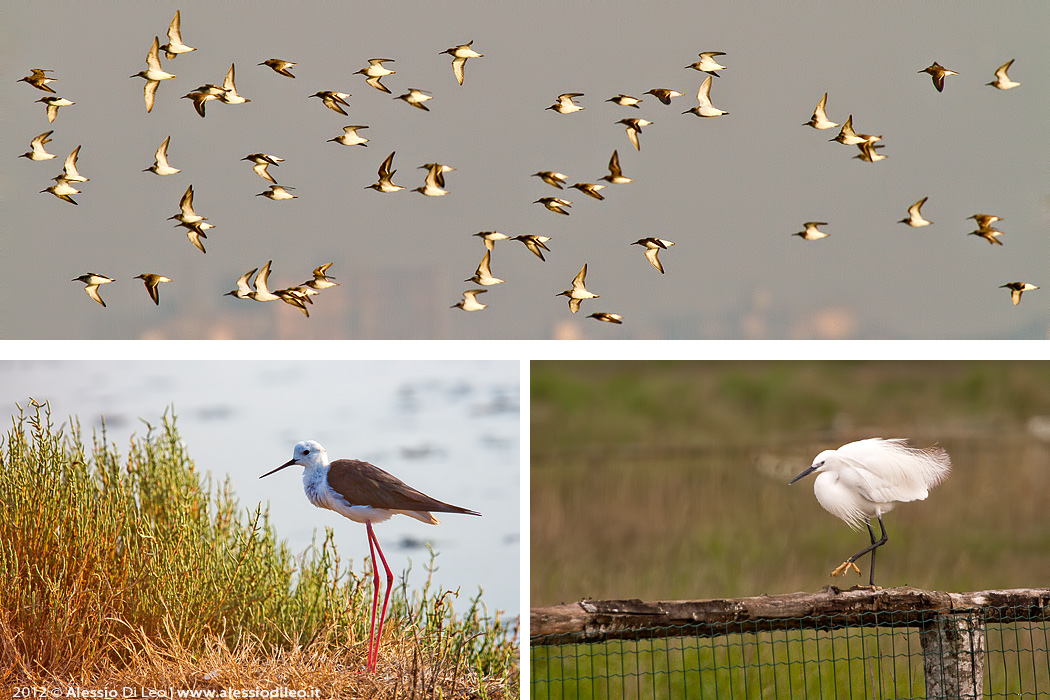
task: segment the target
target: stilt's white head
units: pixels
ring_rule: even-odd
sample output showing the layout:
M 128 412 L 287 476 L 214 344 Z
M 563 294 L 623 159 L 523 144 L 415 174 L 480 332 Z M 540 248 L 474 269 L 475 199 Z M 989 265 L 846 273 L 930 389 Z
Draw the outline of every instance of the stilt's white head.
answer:
M 273 470 L 261 476 L 263 478 L 292 465 L 299 465 L 307 468 L 328 466 L 329 462 L 328 456 L 326 450 L 316 441 L 308 440 L 297 443 L 293 449 L 293 455 L 292 459 Z

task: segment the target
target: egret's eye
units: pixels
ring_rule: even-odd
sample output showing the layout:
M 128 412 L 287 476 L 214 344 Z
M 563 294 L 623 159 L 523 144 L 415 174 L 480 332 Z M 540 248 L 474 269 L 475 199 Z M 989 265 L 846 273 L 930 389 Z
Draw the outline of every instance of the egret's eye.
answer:
M 307 449 L 303 451 L 303 455 L 308 455 L 310 452 L 311 451 Z
M 816 465 L 818 468 L 821 467 L 825 464 L 825 461 L 821 461 Z

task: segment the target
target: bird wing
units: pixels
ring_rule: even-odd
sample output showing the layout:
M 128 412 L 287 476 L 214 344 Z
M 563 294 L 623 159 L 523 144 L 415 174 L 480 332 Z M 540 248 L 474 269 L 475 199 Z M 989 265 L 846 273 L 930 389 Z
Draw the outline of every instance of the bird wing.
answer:
M 232 64 L 226 75 L 223 84 L 223 89 L 236 94 L 235 79 L 235 64 Z
M 159 81 L 146 80 L 144 87 L 144 96 L 147 113 L 150 113 L 154 105 L 156 92 L 159 84 Z
M 663 274 L 664 272 L 662 265 L 658 258 L 659 246 L 647 246 L 645 252 L 645 256 L 656 269 Z
M 148 68 L 153 71 L 162 71 L 158 55 L 159 45 L 159 39 L 156 35 L 152 43 L 146 59 Z
M 477 515 L 481 515 L 474 511 L 437 500 L 409 486 L 399 479 L 370 463 L 358 460 L 347 460 L 341 459 L 332 462 L 328 475 L 328 483 L 334 490 L 343 495 L 350 505 L 360 505 L 389 510 L 423 512 L 444 512 Z
M 464 80 L 464 68 L 467 58 L 453 58 L 452 65 L 455 76 L 459 84 L 462 85 Z
M 707 76 L 709 77 L 703 82 L 698 91 L 697 95 L 697 99 L 701 107 L 713 107 L 709 97 L 712 80 L 711 76 Z
M 587 264 L 585 264 L 574 278 L 572 284 L 574 291 L 579 290 L 585 290 L 585 278 L 587 270 Z
M 838 455 L 851 463 L 856 470 L 862 494 L 867 500 L 877 503 L 906 502 L 925 499 L 928 495 L 928 489 L 943 480 L 950 472 L 950 461 L 944 449 L 934 447 L 924 450 L 912 447 L 906 440 L 872 438 L 851 443 L 837 450 Z M 878 468 L 870 466 L 877 460 Z

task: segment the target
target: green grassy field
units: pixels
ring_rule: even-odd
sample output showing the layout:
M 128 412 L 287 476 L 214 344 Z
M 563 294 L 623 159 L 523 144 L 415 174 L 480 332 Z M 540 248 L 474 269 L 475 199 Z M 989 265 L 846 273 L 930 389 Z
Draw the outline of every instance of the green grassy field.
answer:
M 953 474 L 923 502 L 904 504 L 886 517 L 889 542 L 878 554 L 877 583 L 954 591 L 1045 586 L 1050 582 L 1050 442 L 1026 427 L 1033 416 L 1050 416 L 1050 362 L 711 362 L 532 362 L 531 415 L 531 591 L 533 607 L 589 598 L 693 599 L 816 590 L 832 581 L 843 587 L 867 581 L 867 557 L 861 561 L 864 578 L 828 579 L 831 569 L 867 544 L 867 534 L 853 531 L 821 508 L 812 494 L 812 477 L 788 488 L 787 484 L 820 450 L 865 437 L 909 437 L 919 446 L 942 445 L 953 458 Z

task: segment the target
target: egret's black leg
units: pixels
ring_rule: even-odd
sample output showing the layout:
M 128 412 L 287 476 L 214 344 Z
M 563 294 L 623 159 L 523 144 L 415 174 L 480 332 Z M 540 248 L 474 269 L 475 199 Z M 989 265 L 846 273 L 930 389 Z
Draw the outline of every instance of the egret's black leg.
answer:
M 851 566 L 856 567 L 854 562 L 866 553 L 871 552 L 871 568 L 869 578 L 869 585 L 874 588 L 874 569 L 875 549 L 880 546 L 886 543 L 888 539 L 883 522 L 880 515 L 878 515 L 882 536 L 877 542 L 869 520 L 867 524 L 871 544 L 867 547 L 853 555 L 849 558 L 832 573 L 832 576 L 837 576 L 845 571 Z

